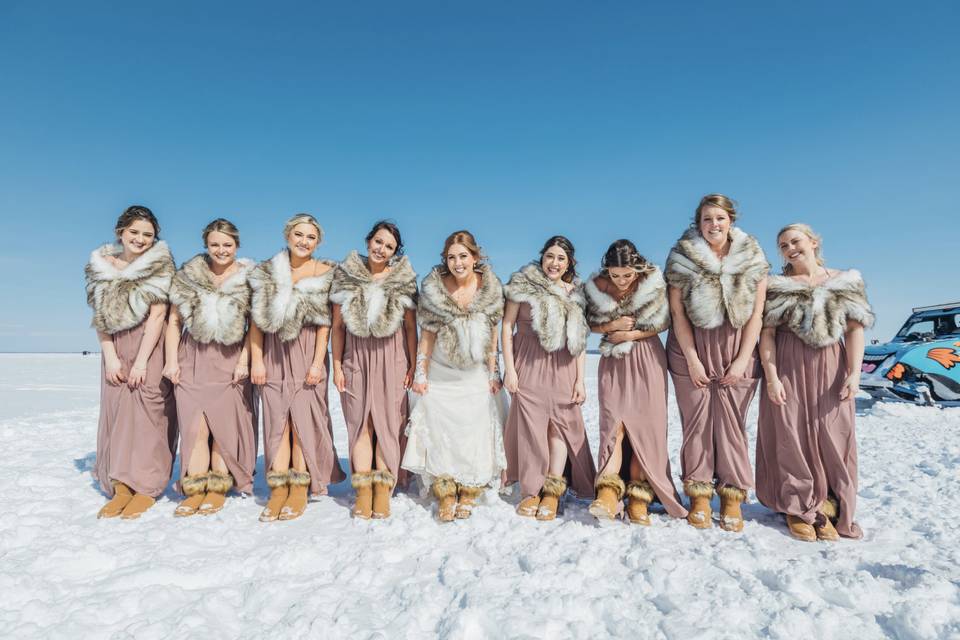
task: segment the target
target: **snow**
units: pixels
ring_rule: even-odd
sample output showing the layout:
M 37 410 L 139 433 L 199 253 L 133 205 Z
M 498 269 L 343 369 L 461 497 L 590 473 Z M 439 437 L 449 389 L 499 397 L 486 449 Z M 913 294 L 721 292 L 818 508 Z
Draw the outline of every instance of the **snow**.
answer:
M 511 503 L 491 495 L 470 520 L 441 525 L 432 517 L 432 504 L 414 492 L 394 499 L 394 515 L 389 521 L 355 521 L 349 517 L 349 482 L 333 487 L 331 496 L 312 502 L 303 518 L 283 524 L 256 521 L 266 495 L 261 464 L 254 498 L 232 498 L 217 516 L 176 519 L 171 516 L 178 497 L 170 491 L 140 521 L 96 520 L 95 515 L 104 500 L 88 474 L 94 459 L 99 379 L 98 355 L 0 355 L 0 479 L 3 485 L 0 527 L 0 635 L 7 637 L 167 638 L 172 636 L 370 638 L 745 638 L 960 638 L 960 410 L 861 402 L 858 421 L 861 484 L 858 520 L 867 533 L 864 540 L 803 544 L 788 537 L 783 519 L 754 502 L 746 506 L 743 534 L 697 530 L 658 511 L 652 527 L 594 523 L 583 503 L 571 505 L 555 523 L 541 523 L 514 515 Z M 591 443 L 597 444 L 596 356 L 590 357 L 586 415 Z M 336 393 L 330 394 L 339 454 L 346 454 L 346 437 Z M 676 406 L 670 405 L 670 449 L 677 474 L 680 431 Z

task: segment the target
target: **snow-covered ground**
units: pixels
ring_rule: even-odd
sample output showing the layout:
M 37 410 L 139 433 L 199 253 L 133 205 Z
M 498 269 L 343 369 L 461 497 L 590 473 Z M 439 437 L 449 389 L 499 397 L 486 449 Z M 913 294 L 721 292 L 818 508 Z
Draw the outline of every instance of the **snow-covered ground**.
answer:
M 176 495 L 169 491 L 140 521 L 98 520 L 94 516 L 104 500 L 89 476 L 94 457 L 99 380 L 99 356 L 51 355 L 1 355 L 0 360 L 0 501 L 0 636 L 76 638 L 263 637 L 369 638 L 745 638 L 960 638 L 960 411 L 886 404 L 859 407 L 860 493 L 858 520 L 866 532 L 865 540 L 806 544 L 790 539 L 781 518 L 754 502 L 746 507 L 743 534 L 697 530 L 659 513 L 650 528 L 619 524 L 597 527 L 582 504 L 572 505 L 563 518 L 547 524 L 514 516 L 512 505 L 492 495 L 470 520 L 440 526 L 433 517 L 430 502 L 411 494 L 397 497 L 389 521 L 355 521 L 349 517 L 349 483 L 333 486 L 332 495 L 310 504 L 304 518 L 286 523 L 259 524 L 257 517 L 265 498 L 261 457 L 255 497 L 231 499 L 217 516 L 173 519 Z M 596 356 L 590 358 L 586 414 L 591 443 L 597 443 Z M 346 455 L 346 436 L 336 394 L 330 394 L 339 454 Z M 678 414 L 670 408 L 670 445 L 676 474 L 680 435 Z

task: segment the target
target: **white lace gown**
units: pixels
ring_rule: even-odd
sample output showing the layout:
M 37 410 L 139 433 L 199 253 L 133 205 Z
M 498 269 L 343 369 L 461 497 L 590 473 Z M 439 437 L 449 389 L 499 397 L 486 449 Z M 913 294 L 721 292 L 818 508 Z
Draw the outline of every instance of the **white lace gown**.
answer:
M 490 394 L 487 368 L 482 363 L 465 370 L 452 366 L 439 344 L 434 348 L 428 373 L 428 392 L 417 398 L 411 412 L 406 432 L 408 440 L 401 467 L 420 476 L 424 489 L 428 489 L 437 476 L 450 476 L 458 483 L 471 486 L 486 486 L 499 487 L 501 473 L 506 467 L 502 430 L 508 408 L 507 394 L 502 390 L 496 395 Z

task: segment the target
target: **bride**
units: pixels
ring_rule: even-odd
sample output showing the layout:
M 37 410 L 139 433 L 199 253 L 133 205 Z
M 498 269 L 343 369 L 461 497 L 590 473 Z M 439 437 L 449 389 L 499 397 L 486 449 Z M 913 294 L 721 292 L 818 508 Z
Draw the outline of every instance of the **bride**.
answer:
M 438 518 L 443 522 L 469 517 L 477 500 L 487 486 L 498 482 L 506 464 L 502 439 L 502 426 L 506 413 L 506 396 L 502 393 L 497 357 L 497 326 L 503 314 L 503 286 L 483 257 L 473 236 L 469 231 L 457 231 L 447 238 L 441 255 L 443 263 L 435 267 L 423 280 L 417 314 L 421 335 L 412 390 L 421 397 L 412 411 L 407 429 L 408 441 L 402 467 L 421 476 L 424 486 L 430 486 L 439 503 Z

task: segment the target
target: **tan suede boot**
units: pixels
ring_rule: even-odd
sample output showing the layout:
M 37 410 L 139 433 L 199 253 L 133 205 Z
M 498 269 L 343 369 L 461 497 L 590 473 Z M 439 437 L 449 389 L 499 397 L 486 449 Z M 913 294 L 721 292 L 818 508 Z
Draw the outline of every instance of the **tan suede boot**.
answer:
M 598 519 L 605 520 L 613 520 L 620 511 L 621 501 L 625 491 L 625 484 L 618 474 L 605 474 L 598 477 L 595 483 L 596 498 L 589 507 L 589 512 Z
M 747 494 L 746 490 L 734 486 L 724 485 L 717 490 L 721 499 L 720 526 L 724 530 L 732 532 L 738 532 L 742 531 L 744 524 L 741 509 L 741 504 L 746 500 Z
M 545 481 L 542 491 L 542 495 L 536 516 L 537 520 L 544 521 L 555 520 L 559 507 L 560 500 L 567 488 L 565 477 L 548 474 L 545 479 Z
M 787 515 L 786 519 L 790 535 L 796 539 L 803 541 L 811 542 L 816 541 L 817 537 L 816 533 L 812 525 L 808 524 L 797 516 Z
M 455 511 L 457 504 L 457 485 L 451 476 L 440 476 L 434 479 L 432 486 L 432 490 L 435 496 L 438 500 L 438 519 L 442 522 L 452 522 L 455 518 Z
M 214 471 L 210 471 L 208 475 L 207 488 L 207 492 L 198 510 L 201 515 L 209 515 L 219 511 L 223 508 L 226 494 L 234 486 L 234 480 L 231 474 L 227 472 Z
M 311 480 L 310 472 L 304 471 L 300 471 L 293 469 L 288 470 L 289 480 L 289 493 L 285 502 L 279 513 L 278 519 L 282 521 L 295 519 L 299 517 L 304 513 L 308 499 L 308 493 Z
M 645 480 L 632 481 L 627 484 L 626 493 L 628 501 L 627 506 L 627 515 L 631 523 L 645 526 L 649 526 L 651 523 L 649 518 L 648 507 L 653 500 L 655 495 L 651 485 Z
M 351 479 L 351 483 L 355 491 L 355 499 L 352 513 L 353 517 L 363 519 L 371 519 L 373 499 L 372 486 L 372 472 L 357 472 L 352 474 Z
M 472 515 L 472 511 L 476 504 L 477 499 L 484 493 L 486 487 L 458 485 L 458 501 L 455 516 L 458 519 L 467 519 Z
M 517 506 L 516 511 L 517 514 L 524 517 L 535 517 L 540 503 L 540 495 L 533 495 L 522 499 Z
M 825 541 L 835 541 L 839 539 L 839 534 L 830 519 L 826 517 L 823 513 L 818 513 L 813 526 L 817 539 Z
M 175 508 L 174 517 L 187 517 L 195 514 L 200 505 L 203 501 L 207 483 L 207 473 L 186 475 L 180 482 L 183 493 L 187 497 Z
M 121 518 L 126 520 L 139 518 L 144 512 L 155 504 L 155 499 L 144 494 L 135 493 L 131 499 L 124 508 L 120 516 Z
M 390 502 L 392 490 L 396 483 L 396 478 L 389 470 L 378 470 L 373 472 L 373 495 L 372 518 L 377 519 L 384 519 L 390 517 Z
M 97 518 L 111 518 L 120 516 L 123 510 L 133 498 L 133 493 L 129 487 L 123 483 L 118 481 L 111 481 L 114 491 L 114 496 L 99 510 Z
M 266 481 L 271 490 L 270 497 L 267 504 L 260 514 L 259 519 L 262 522 L 271 522 L 277 520 L 281 510 L 289 494 L 289 476 L 288 471 L 275 471 L 271 470 L 266 473 Z
M 691 498 L 691 502 L 688 513 L 687 520 L 690 525 L 700 529 L 712 528 L 712 510 L 710 502 L 714 492 L 712 483 L 697 481 L 688 481 L 684 483 L 684 490 L 687 496 Z

